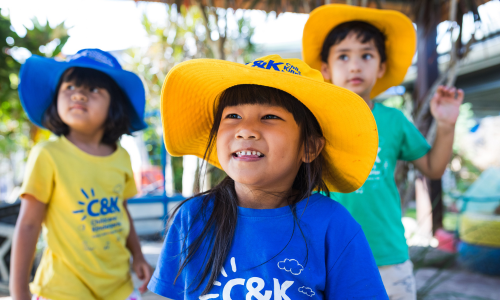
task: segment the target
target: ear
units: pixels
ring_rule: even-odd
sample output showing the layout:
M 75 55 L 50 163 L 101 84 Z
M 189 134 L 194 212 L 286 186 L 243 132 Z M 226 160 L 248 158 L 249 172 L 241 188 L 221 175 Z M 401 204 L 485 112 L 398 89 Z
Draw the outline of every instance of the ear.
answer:
M 325 140 L 322 136 L 321 138 L 311 138 L 309 141 L 309 152 L 308 154 L 304 153 L 302 158 L 302 162 L 306 163 L 310 163 L 319 156 L 325 145 Z
M 377 77 L 378 79 L 382 78 L 385 74 L 387 67 L 387 63 L 385 62 L 383 63 L 381 63 L 379 67 L 378 74 L 377 72 Z
M 328 63 L 322 62 L 321 67 L 321 72 L 326 82 L 327 81 L 331 81 L 332 78 L 330 68 Z

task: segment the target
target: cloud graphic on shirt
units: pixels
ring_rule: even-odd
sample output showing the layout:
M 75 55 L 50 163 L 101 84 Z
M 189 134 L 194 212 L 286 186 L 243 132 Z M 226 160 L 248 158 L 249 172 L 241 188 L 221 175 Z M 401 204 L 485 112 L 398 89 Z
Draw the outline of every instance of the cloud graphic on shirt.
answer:
M 311 288 L 303 286 L 298 289 L 299 292 L 304 294 L 310 297 L 314 296 L 315 294 L 315 293 Z
M 285 271 L 289 272 L 294 275 L 299 275 L 304 269 L 303 267 L 297 260 L 293 259 L 286 259 L 283 261 L 278 262 L 278 268 Z

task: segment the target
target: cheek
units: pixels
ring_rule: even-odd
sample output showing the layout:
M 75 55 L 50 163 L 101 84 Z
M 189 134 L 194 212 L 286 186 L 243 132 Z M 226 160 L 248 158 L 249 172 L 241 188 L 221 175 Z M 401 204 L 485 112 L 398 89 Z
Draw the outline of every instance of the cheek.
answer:
M 59 93 L 58 95 L 57 102 L 57 111 L 60 117 L 63 118 L 66 114 L 67 110 L 68 112 L 70 102 L 68 97 L 66 97 L 63 93 Z
M 220 165 L 224 167 L 227 163 L 229 161 L 230 149 L 229 151 L 231 133 L 228 131 L 223 130 L 219 130 L 217 134 L 216 147 L 217 154 L 219 161 Z
M 331 70 L 332 83 L 336 85 L 343 86 L 346 80 L 346 77 L 349 72 L 346 69 L 346 64 L 342 63 L 335 63 L 337 64 L 333 64 L 333 66 Z
M 107 118 L 110 107 L 110 100 L 108 99 L 96 99 L 98 100 L 91 101 L 89 104 L 88 108 L 91 113 L 90 115 L 94 117 L 97 120 L 104 122 Z
M 268 136 L 266 139 L 268 142 L 270 153 L 271 151 L 274 155 L 272 156 L 279 160 L 283 160 L 289 162 L 289 163 L 295 161 L 299 156 L 299 138 L 298 129 L 296 133 L 295 130 L 286 130 L 288 131 L 278 132 Z
M 379 63 L 376 59 L 372 60 L 368 63 L 367 64 L 365 70 L 367 71 L 366 74 L 371 77 L 372 77 L 373 81 L 375 81 L 377 80 L 379 76 L 378 76 L 380 72 Z

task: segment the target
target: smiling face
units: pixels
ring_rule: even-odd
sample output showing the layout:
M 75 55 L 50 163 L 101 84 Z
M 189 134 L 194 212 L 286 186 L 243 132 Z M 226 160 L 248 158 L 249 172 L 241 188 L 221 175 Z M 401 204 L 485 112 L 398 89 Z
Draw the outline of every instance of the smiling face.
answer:
M 334 84 L 350 90 L 354 92 L 366 100 L 370 100 L 370 93 L 377 80 L 385 75 L 386 63 L 381 63 L 381 58 L 373 39 L 363 44 L 355 33 L 350 33 L 340 42 L 330 47 L 328 59 L 328 63 L 322 63 L 321 71 L 325 79 L 330 81 Z
M 269 105 L 255 104 L 243 104 L 245 105 L 229 106 L 224 108 L 219 128 L 217 134 L 217 155 L 222 168 L 237 184 L 242 184 L 248 187 L 257 188 L 264 190 L 280 190 L 285 191 L 290 188 L 298 172 L 304 156 L 301 145 L 300 128 L 291 113 L 282 107 Z
M 102 129 L 107 117 L 111 99 L 107 90 L 103 88 L 91 87 L 83 85 L 77 86 L 75 79 L 62 83 L 59 89 L 57 99 L 57 111 L 62 121 L 69 126 L 70 130 L 76 130 L 87 133 L 91 133 Z

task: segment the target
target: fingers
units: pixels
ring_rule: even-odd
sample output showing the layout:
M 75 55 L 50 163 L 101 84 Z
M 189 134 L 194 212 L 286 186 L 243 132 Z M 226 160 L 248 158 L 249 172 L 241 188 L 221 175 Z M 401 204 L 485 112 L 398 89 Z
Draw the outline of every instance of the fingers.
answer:
M 146 282 L 145 280 L 143 283 L 138 289 L 141 294 L 146 292 L 147 290 L 147 286 L 149 282 L 149 281 Z
M 439 86 L 436 92 L 437 95 L 444 99 L 452 99 L 456 100 L 461 103 L 462 102 L 464 97 L 464 93 L 462 89 L 458 89 L 455 87 L 450 87 L 442 86 L 443 85 Z
M 141 280 L 145 279 L 144 278 L 144 270 L 142 265 L 141 265 L 137 268 L 136 273 L 137 277 Z
M 142 278 L 140 278 L 138 279 L 144 280 L 142 285 L 139 287 L 139 291 L 142 293 L 146 292 L 147 290 L 147 286 L 152 276 L 152 268 L 148 265 L 150 264 L 144 263 L 146 264 L 142 264 L 140 270 L 141 270 Z

